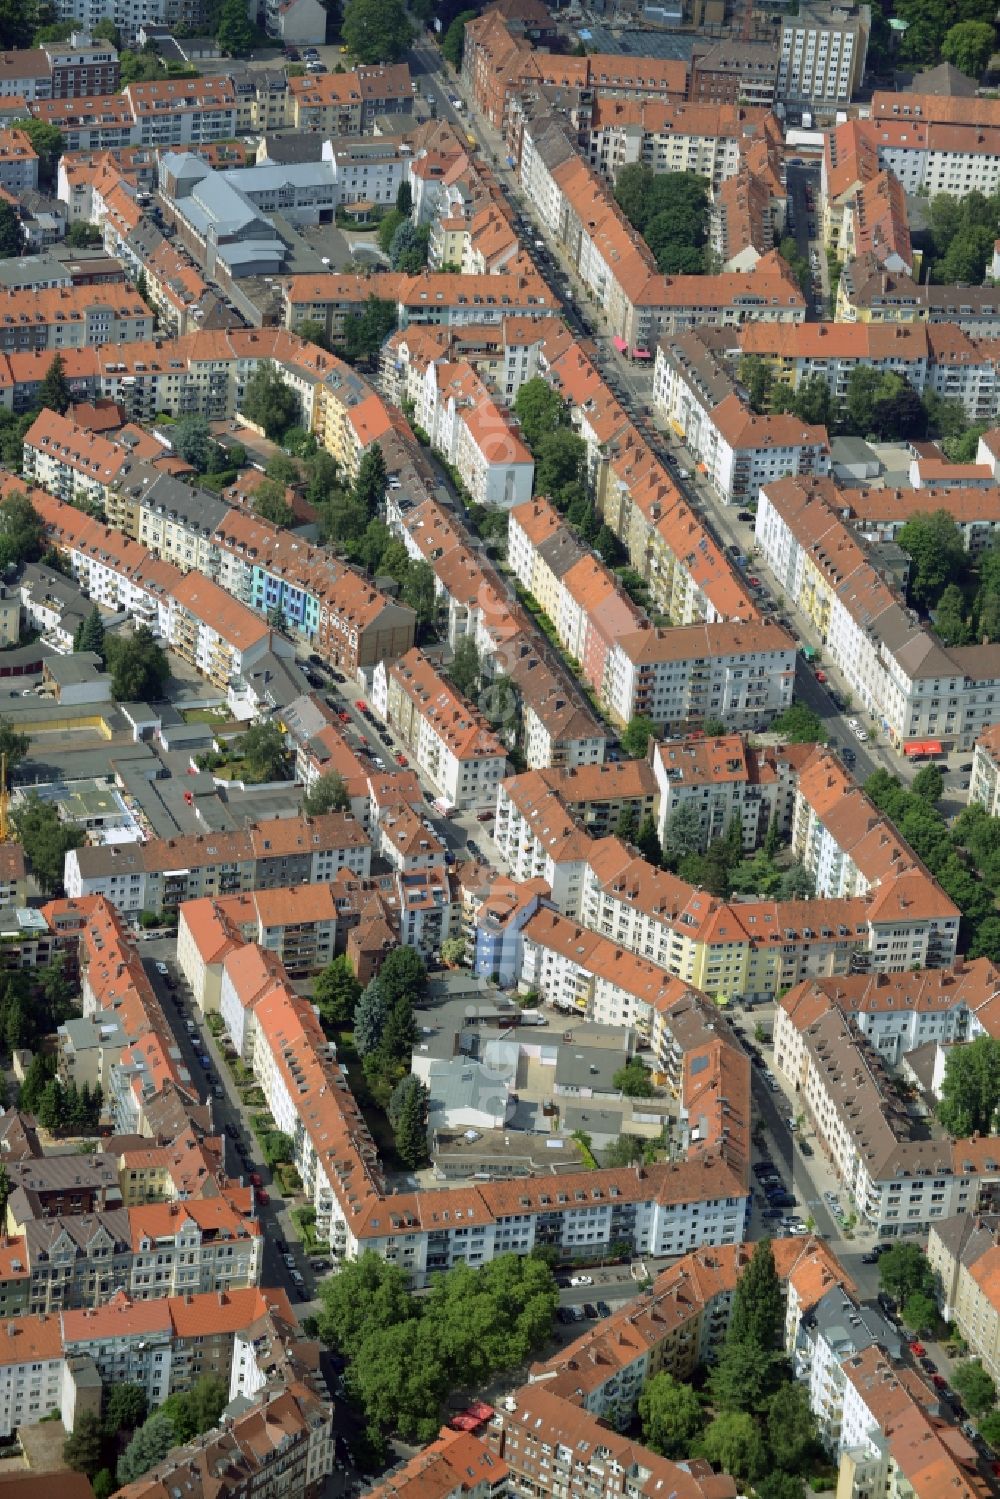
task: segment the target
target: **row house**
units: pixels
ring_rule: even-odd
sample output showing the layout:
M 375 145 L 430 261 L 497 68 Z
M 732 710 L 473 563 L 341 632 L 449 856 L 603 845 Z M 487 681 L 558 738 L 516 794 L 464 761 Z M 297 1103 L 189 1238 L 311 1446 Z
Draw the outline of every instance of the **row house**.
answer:
M 755 525 L 756 540 L 762 558 L 783 591 L 809 615 L 831 660 L 845 676 L 856 703 L 869 714 L 897 750 L 910 755 L 972 748 L 981 731 L 995 719 L 1000 683 L 1000 648 L 988 644 L 946 649 L 921 625 L 882 579 L 854 530 L 839 515 L 839 492 L 829 479 L 784 479 L 761 489 Z
M 149 841 L 143 845 L 86 847 L 68 853 L 66 869 L 67 892 L 73 898 L 101 894 L 128 918 L 144 910 L 164 910 L 198 897 L 330 880 L 342 867 L 365 877 L 370 871 L 371 847 L 361 827 L 349 813 L 330 813 L 314 818 L 272 819 L 240 830 Z
M 493 806 L 506 769 L 506 751 L 482 714 L 463 699 L 416 648 L 388 667 L 382 662 L 376 669 L 372 692 L 374 701 L 385 704 L 385 717 L 414 758 L 414 762 L 444 800 L 461 810 Z
M 509 509 L 530 499 L 534 478 L 534 461 L 508 413 L 496 403 L 471 365 L 428 361 L 414 418 L 430 437 L 431 445 L 454 466 L 474 502 Z

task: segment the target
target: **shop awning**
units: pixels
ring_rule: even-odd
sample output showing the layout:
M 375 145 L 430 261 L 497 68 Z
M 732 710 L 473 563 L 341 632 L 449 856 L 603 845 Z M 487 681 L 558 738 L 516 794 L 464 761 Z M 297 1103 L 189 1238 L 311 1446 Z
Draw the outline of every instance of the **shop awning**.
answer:
M 627 348 L 627 342 L 622 338 L 620 336 L 614 335 L 612 339 L 613 344 L 617 351 L 621 353 L 625 352 Z
M 913 741 L 906 744 L 904 750 L 905 754 L 909 756 L 926 755 L 940 755 L 943 747 L 939 741 Z

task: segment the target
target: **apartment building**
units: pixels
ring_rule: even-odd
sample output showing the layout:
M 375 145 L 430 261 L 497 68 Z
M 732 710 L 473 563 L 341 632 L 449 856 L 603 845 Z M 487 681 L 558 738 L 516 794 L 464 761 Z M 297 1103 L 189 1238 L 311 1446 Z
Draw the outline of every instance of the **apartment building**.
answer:
M 624 725 L 638 713 L 650 717 L 666 736 L 699 726 L 708 718 L 721 718 L 737 732 L 762 727 L 792 702 L 795 646 L 777 625 L 750 622 L 733 624 L 720 622 L 667 629 L 649 628 L 616 637 L 609 650 L 604 675 L 602 698 L 613 720 Z
M 460 809 L 493 806 L 507 763 L 504 748 L 482 714 L 463 699 L 416 648 L 386 668 L 383 662 L 375 670 L 372 693 L 376 702 L 385 702 L 387 720 L 441 797 Z
M 152 1499 L 182 1484 L 192 1499 L 206 1499 L 215 1495 L 233 1496 L 263 1487 L 275 1499 L 289 1499 L 296 1494 L 314 1495 L 334 1469 L 334 1447 L 331 1407 L 317 1383 L 301 1376 L 288 1381 L 271 1379 L 250 1405 L 218 1428 L 172 1450 L 165 1460 L 121 1491 L 131 1499 Z
M 101 287 L 75 286 L 38 290 L 0 291 L 0 351 L 7 353 L 22 351 L 56 351 L 123 343 L 152 338 L 154 325 L 152 312 L 134 291 L 122 285 L 109 284 Z
M 791 414 L 759 415 L 752 412 L 738 396 L 731 394 L 713 411 L 710 419 L 698 427 L 699 442 L 693 450 L 721 499 L 728 505 L 743 505 L 754 499 L 762 486 L 786 475 L 827 475 L 831 467 L 828 432 L 825 427 L 805 424 Z
M 693 1251 L 659 1273 L 646 1295 L 588 1329 L 556 1358 L 535 1364 L 529 1372 L 530 1387 L 540 1387 L 614 1427 L 634 1416 L 642 1387 L 661 1370 L 679 1381 L 688 1381 L 696 1369 L 711 1363 L 727 1334 L 734 1292 L 750 1258 L 751 1246 L 745 1244 Z M 843 1269 L 821 1241 L 776 1238 L 772 1243 L 776 1271 L 789 1303 L 798 1306 L 800 1316 L 810 1313 L 827 1288 L 849 1283 Z
M 788 746 L 782 751 L 755 747 L 742 735 L 726 735 L 655 743 L 652 753 L 652 770 L 657 790 L 657 831 L 662 845 L 671 821 L 680 808 L 693 806 L 699 814 L 701 848 L 724 835 L 736 818 L 743 828 L 743 847 L 749 852 L 761 845 L 772 822 L 780 831 L 790 828 L 797 766 L 805 758 L 800 747 Z
M 413 92 L 409 67 L 403 63 L 358 68 L 351 72 L 308 75 L 288 79 L 288 112 L 284 123 L 300 130 L 305 129 L 323 132 L 324 138 L 371 133 L 376 119 L 385 116 L 410 116 L 413 108 Z
M 69 419 L 52 410 L 42 411 L 25 435 L 23 472 L 26 479 L 40 485 L 57 498 L 82 509 L 95 506 L 103 509 L 107 493 L 128 461 L 128 451 L 102 435 L 77 428 Z
M 832 1455 L 840 1456 L 846 1385 L 845 1362 L 869 1351 L 884 1352 L 897 1365 L 904 1351 L 900 1331 L 877 1309 L 863 1305 L 839 1285 L 830 1289 L 799 1322 L 796 1338 L 789 1351 L 795 1376 L 806 1385 L 820 1440 Z
M 65 877 L 69 896 L 103 895 L 128 919 L 143 910 L 161 911 L 202 896 L 225 895 L 253 889 L 274 888 L 328 881 L 343 867 L 360 876 L 369 874 L 371 847 L 361 827 L 350 814 L 332 813 L 311 819 L 277 818 L 233 832 L 151 840 L 142 845 L 86 847 L 68 853 Z
M 1000 690 L 1000 648 L 988 645 L 944 649 L 927 628 L 921 626 L 882 579 L 855 533 L 837 514 L 839 492 L 829 479 L 784 479 L 761 489 L 754 534 L 762 557 L 782 589 L 796 599 L 816 625 L 825 650 L 845 676 L 857 706 L 872 715 L 897 751 L 907 754 L 940 753 L 942 748 L 971 750 L 982 731 L 997 717 L 993 702 Z
M 178 922 L 177 960 L 200 1009 L 206 1014 L 219 1009 L 222 962 L 226 955 L 248 941 L 277 956 L 292 976 L 301 977 L 325 967 L 337 953 L 338 915 L 332 884 L 305 885 L 267 890 L 249 890 L 237 895 L 201 898 L 181 904 Z
M 26 133 L 19 128 L 0 129 L 0 186 L 15 199 L 38 188 L 38 158 Z
M 396 1469 L 391 1478 L 375 1482 L 368 1491 L 373 1499 L 407 1499 L 411 1495 L 420 1495 L 422 1499 L 502 1499 L 508 1492 L 508 1470 L 504 1461 L 490 1451 L 472 1430 L 443 1427 L 438 1438 Z M 492 1413 L 492 1407 L 482 1406 L 483 1411 Z
M 871 21 L 870 7 L 850 0 L 810 0 L 809 4 L 800 7 L 798 15 L 782 20 L 776 95 L 781 99 L 828 109 L 850 102 L 864 75 Z
M 454 465 L 474 502 L 509 509 L 530 499 L 534 477 L 534 461 L 508 414 L 497 404 L 475 370 L 467 363 L 450 364 L 431 360 L 427 365 L 414 419 L 429 435 L 432 446 Z
M 872 95 L 871 118 L 874 139 L 881 166 L 893 171 L 907 193 L 926 192 L 931 195 L 947 192 L 960 196 L 972 191 L 993 193 L 1000 178 L 996 149 L 1000 117 L 996 100 L 911 92 L 893 93 L 877 91 Z
M 623 815 L 633 817 L 638 827 L 647 816 L 656 816 L 659 790 L 654 768 L 647 760 L 625 760 L 586 767 L 571 767 L 527 772 L 507 778 L 501 785 L 497 801 L 498 817 L 504 804 L 522 809 L 546 795 L 553 795 L 592 839 L 610 833 Z
M 928 1236 L 927 1254 L 930 1265 L 940 1280 L 943 1312 L 967 1343 L 970 1356 L 978 1358 L 995 1381 L 1000 1373 L 1000 1220 L 993 1214 L 968 1214 L 933 1225 Z
M 983 807 L 990 816 L 1000 816 L 1000 725 L 992 724 L 977 738 L 974 749 L 973 770 L 969 785 L 968 805 L 976 804 Z
M 975 1211 L 984 1182 L 997 1174 L 996 1162 L 991 1173 L 968 1142 L 924 1138 L 900 1102 L 881 1057 L 839 1008 L 794 989 L 780 1004 L 775 1030 L 776 1063 L 793 1084 L 809 1118 L 862 1223 L 882 1239 L 925 1233 L 935 1220 Z M 800 1042 L 792 1040 L 792 1031 L 800 1033 Z
M 744 142 L 761 135 L 769 112 L 765 108 L 716 103 L 673 103 L 636 96 L 615 98 L 597 94 L 582 153 L 588 162 L 613 181 L 622 167 L 640 162 L 659 174 L 686 170 L 707 179 L 715 191 L 738 171 Z
M 983 1499 L 983 1483 L 976 1473 L 976 1452 L 964 1433 L 955 1428 L 937 1396 L 914 1369 L 892 1362 L 875 1346 L 845 1360 L 838 1491 L 854 1499 L 877 1491 L 893 1499 L 933 1499 L 944 1490 L 960 1499 Z

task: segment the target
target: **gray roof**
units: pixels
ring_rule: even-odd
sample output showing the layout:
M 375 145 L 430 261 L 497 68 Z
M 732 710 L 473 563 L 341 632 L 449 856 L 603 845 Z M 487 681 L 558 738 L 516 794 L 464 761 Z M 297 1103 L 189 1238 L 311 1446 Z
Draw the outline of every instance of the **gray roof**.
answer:
M 449 1060 L 435 1060 L 430 1063 L 427 1079 L 429 1098 L 428 1112 L 432 1124 L 436 1115 L 452 1109 L 475 1108 L 503 1119 L 508 1105 L 508 1090 L 514 1080 L 509 1073 L 496 1072 L 479 1063 L 466 1058 Z
M 902 1353 L 902 1340 L 899 1333 L 877 1309 L 856 1304 L 838 1285 L 821 1298 L 805 1322 L 807 1330 L 814 1328 L 841 1359 L 876 1344 L 884 1348 L 892 1358 L 899 1359 Z
M 109 1237 L 118 1252 L 131 1252 L 131 1236 L 128 1210 L 123 1208 L 105 1212 L 60 1216 L 30 1220 L 24 1226 L 24 1230 L 30 1265 L 35 1263 L 40 1252 L 50 1253 L 61 1237 L 68 1236 L 82 1253 L 86 1253 L 95 1240 L 105 1236 Z
M 560 1046 L 556 1057 L 555 1080 L 557 1085 L 572 1087 L 588 1087 L 600 1092 L 617 1092 L 612 1077 L 623 1067 L 624 1059 L 621 1053 L 604 1048 L 573 1046 Z
M 103 664 L 100 656 L 93 652 L 77 652 L 70 655 L 53 655 L 46 660 L 46 672 L 58 686 L 63 687 L 94 681 L 104 675 Z
M 262 143 L 266 160 L 277 165 L 294 163 L 319 161 L 322 157 L 323 147 L 323 138 L 321 133 L 307 131 L 299 133 L 266 134 Z

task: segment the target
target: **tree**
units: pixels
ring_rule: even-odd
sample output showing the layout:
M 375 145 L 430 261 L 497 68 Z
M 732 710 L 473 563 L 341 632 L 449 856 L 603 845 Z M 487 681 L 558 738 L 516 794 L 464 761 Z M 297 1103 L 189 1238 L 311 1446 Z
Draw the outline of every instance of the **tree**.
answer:
M 44 547 L 44 528 L 41 520 L 25 493 L 15 492 L 0 500 L 0 570 L 4 571 L 22 564 L 39 560 Z
M 783 738 L 792 743 L 826 743 L 827 734 L 817 713 L 800 703 L 793 703 L 773 720 L 770 726 L 770 732 Z
M 6 756 L 8 775 L 18 766 L 28 753 L 30 746 L 30 736 L 16 732 L 8 719 L 0 717 L 0 754 Z
M 623 211 L 637 230 L 642 233 L 663 274 L 698 273 L 706 269 L 704 250 L 708 238 L 709 186 L 707 180 L 688 172 L 656 173 L 645 164 L 638 163 L 624 167 L 615 178 L 615 196 Z
M 217 32 L 217 40 L 222 51 L 232 57 L 238 57 L 246 54 L 252 49 L 254 40 L 254 29 L 250 22 L 246 5 L 240 0 L 223 0 Z
M 803 1481 L 801 1477 L 780 1470 L 776 1470 L 757 1479 L 754 1484 L 755 1499 L 803 1499 L 804 1492 Z
M 163 690 L 170 676 L 169 662 L 147 625 L 139 625 L 130 637 L 118 635 L 109 636 L 106 641 L 107 664 L 111 672 L 113 696 L 120 702 L 156 701 L 162 699 Z
M 263 359 L 247 382 L 240 408 L 243 415 L 256 425 L 261 426 L 268 438 L 279 442 L 287 429 L 299 420 L 299 403 L 295 392 L 286 384 L 277 368 L 269 361 Z
M 727 1343 L 752 1343 L 764 1351 L 774 1348 L 782 1309 L 782 1294 L 776 1271 L 770 1238 L 764 1238 L 756 1243 L 750 1262 L 739 1278 L 733 1298 Z
M 355 1044 L 360 1056 L 364 1057 L 376 1051 L 381 1041 L 391 1008 L 389 1001 L 375 977 L 364 989 L 357 1003 L 354 1019 L 354 1030 Z
M 254 512 L 263 519 L 279 527 L 288 527 L 295 517 L 292 510 L 286 499 L 284 490 L 281 485 L 272 479 L 265 477 L 258 485 L 253 494 L 252 500 Z
M 72 1433 L 67 1437 L 63 1447 L 63 1457 L 68 1467 L 74 1471 L 93 1476 L 103 1465 L 105 1445 L 105 1432 L 99 1417 L 93 1412 L 84 1410 L 77 1415 Z
M 647 752 L 650 739 L 656 739 L 657 725 L 649 716 L 637 715 L 631 719 L 621 735 L 621 744 L 623 750 L 629 758 L 639 759 L 644 758 Z
M 106 1425 L 110 1433 L 117 1433 L 125 1430 L 134 1431 L 145 1422 L 148 1411 L 148 1401 L 144 1389 L 139 1385 L 132 1383 L 114 1384 L 109 1394 L 105 1418 Z
M 347 1025 L 351 1023 L 362 991 L 361 986 L 354 974 L 345 955 L 341 955 L 330 963 L 316 979 L 313 997 L 323 1019 L 334 1025 Z
M 645 1385 L 639 1397 L 638 1410 L 641 1422 L 644 1442 L 654 1450 L 671 1459 L 690 1456 L 695 1440 L 704 1425 L 704 1412 L 699 1399 L 692 1387 L 677 1380 L 667 1372 L 661 1371 L 653 1376 Z
M 42 802 L 35 793 L 31 794 L 11 813 L 19 840 L 23 846 L 33 875 L 44 893 L 50 895 L 62 894 L 65 855 L 70 850 L 80 847 L 85 840 L 85 834 L 81 830 L 63 822 L 54 804 Z
M 104 660 L 105 634 L 103 620 L 98 605 L 94 604 L 74 635 L 74 652 L 90 651 L 97 654 Z
M 427 1120 L 428 1090 L 416 1076 L 408 1075 L 397 1084 L 390 1098 L 388 1111 L 394 1134 L 397 1153 L 406 1165 L 414 1170 L 428 1162 L 427 1134 Z
M 638 1056 L 633 1056 L 624 1067 L 619 1069 L 613 1076 L 613 1086 L 627 1097 L 649 1098 L 653 1096 L 654 1090 L 649 1070 Z
M 923 1293 L 914 1293 L 907 1298 L 901 1309 L 901 1318 L 905 1325 L 915 1333 L 934 1325 L 937 1319 L 937 1307 L 934 1299 Z
M 935 804 L 939 801 L 943 793 L 944 785 L 944 779 L 942 770 L 938 765 L 932 764 L 924 767 L 915 775 L 910 788 L 912 794 L 930 803 Z
M 991 1410 L 982 1415 L 977 1424 L 980 1434 L 989 1445 L 994 1448 L 1000 1447 L 1000 1410 Z
M 834 414 L 831 394 L 828 382 L 822 375 L 814 375 L 800 382 L 794 394 L 794 413 L 803 421 L 809 424 L 829 427 L 832 423 Z
M 40 184 L 50 184 L 54 179 L 58 160 L 65 150 L 64 138 L 58 127 L 32 118 L 15 120 L 14 128 L 23 131 L 29 138 L 39 160 L 39 176 Z M 0 31 L 2 31 L 2 19 L 0 19 Z M 0 16 L 4 7 L 0 6 Z
M 356 1357 L 366 1339 L 375 1333 L 415 1319 L 418 1314 L 418 1306 L 408 1292 L 408 1276 L 406 1271 L 389 1263 L 372 1251 L 366 1251 L 355 1260 L 344 1262 L 337 1275 L 324 1282 L 319 1290 L 322 1306 L 318 1316 L 320 1335 L 323 1341 L 349 1358 Z
M 384 505 L 388 484 L 388 475 L 383 452 L 379 444 L 374 444 L 365 451 L 360 461 L 354 485 L 353 493 L 359 504 L 363 505 L 369 516 L 373 516 Z
M 966 1137 L 976 1132 L 986 1136 L 994 1132 L 1000 1107 L 1000 1040 L 987 1035 L 981 1035 L 962 1047 L 949 1048 L 946 1058 L 945 1074 L 941 1086 L 938 1118 L 951 1135 L 958 1137 Z
M 897 540 L 913 563 L 909 583 L 910 598 L 920 607 L 933 608 L 949 583 L 965 576 L 967 560 L 961 534 L 955 521 L 944 509 L 935 512 L 914 514 L 900 529 Z
M 796 1381 L 783 1381 L 769 1400 L 767 1416 L 767 1432 L 772 1454 L 779 1467 L 793 1473 L 801 1471 L 818 1447 L 818 1433 L 806 1386 Z
M 652 814 L 647 814 L 639 827 L 635 840 L 636 845 L 645 860 L 654 865 L 659 865 L 663 859 L 655 821 Z
M 752 1415 L 738 1411 L 724 1411 L 709 1424 L 702 1439 L 701 1449 L 704 1456 L 724 1472 L 738 1477 L 751 1479 L 761 1476 L 767 1468 L 767 1453 L 764 1437 Z
M 467 10 L 459 13 L 451 23 L 444 35 L 441 45 L 442 55 L 457 72 L 460 68 L 463 60 L 465 27 L 468 21 L 476 18 L 478 12 L 474 10 Z
M 460 967 L 464 962 L 467 950 L 465 938 L 459 936 L 446 938 L 441 945 L 441 959 L 448 967 Z
M 397 303 L 372 296 L 368 298 L 363 313 L 347 317 L 344 326 L 345 356 L 352 361 L 371 359 L 377 355 L 387 337 L 397 328 Z
M 478 688 L 481 667 L 478 650 L 471 636 L 462 636 L 457 643 L 449 670 L 449 674 L 454 685 L 463 696 L 471 698 Z
M 46 1086 L 55 1074 L 55 1058 L 37 1051 L 33 1056 L 19 1091 L 19 1106 L 27 1112 L 35 1113 Z
M 934 617 L 935 632 L 946 646 L 958 646 L 968 644 L 971 638 L 971 629 L 964 594 L 957 584 L 948 584 L 944 589 L 938 602 Z
M 568 424 L 569 417 L 563 399 L 555 388 L 539 375 L 523 382 L 518 391 L 514 403 L 514 412 L 520 422 L 524 439 L 533 451 L 542 438 Z
M 815 894 L 815 882 L 812 876 L 799 861 L 780 874 L 777 893 L 778 899 L 784 901 L 811 899 Z
M 435 575 L 431 564 L 422 560 L 416 561 L 410 560 L 402 590 L 403 602 L 413 609 L 416 615 L 418 631 L 425 630 L 434 623 L 438 610 Z
M 918 1293 L 931 1294 L 934 1288 L 933 1273 L 924 1253 L 915 1243 L 898 1243 L 879 1258 L 878 1264 L 880 1289 L 888 1294 L 901 1306 L 910 1296 Z
M 403 179 L 398 186 L 395 202 L 395 211 L 405 216 L 410 216 L 413 206 L 413 196 L 410 181 Z
M 585 470 L 586 449 L 583 440 L 572 431 L 561 428 L 540 438 L 533 451 L 536 463 L 535 476 L 536 493 L 549 495 L 564 508 L 569 503 L 568 494 L 572 486 L 582 483 Z
M 193 413 L 181 417 L 172 430 L 171 437 L 174 449 L 186 462 L 190 464 L 201 474 L 209 471 L 213 452 L 215 445 L 208 420 L 201 414 Z
M 244 780 L 254 784 L 285 779 L 287 768 L 287 752 L 283 732 L 275 721 L 269 720 L 263 723 L 252 725 L 239 741 L 239 750 L 244 762 Z
M 764 1407 L 773 1387 L 775 1367 L 774 1356 L 752 1339 L 737 1340 L 729 1336 L 724 1344 L 720 1354 L 709 1375 L 709 1385 L 713 1403 L 718 1410 L 725 1411 L 758 1412 Z
M 941 54 L 944 60 L 951 63 L 967 76 L 978 79 L 984 71 L 994 51 L 996 39 L 995 27 L 990 23 L 970 20 L 960 22 L 949 29 L 945 35 L 941 47 Z
M 402 0 L 351 0 L 351 4 L 347 7 L 341 29 L 342 38 L 353 57 L 363 64 L 390 63 L 400 61 L 412 42 L 412 32 Z
M 112 19 L 105 16 L 92 27 L 91 34 L 95 40 L 107 40 L 118 50 L 121 46 L 121 33 Z
M 634 843 L 638 833 L 638 819 L 635 804 L 629 804 L 622 810 L 612 831 L 612 835 L 628 843 Z
M 996 1404 L 996 1385 L 979 1359 L 967 1361 L 956 1366 L 952 1371 L 951 1384 L 973 1416 L 980 1416 Z
M 321 775 L 306 794 L 302 803 L 302 813 L 307 816 L 316 816 L 335 811 L 349 811 L 351 803 L 346 785 L 342 777 L 335 771 Z
M 119 1484 L 124 1485 L 135 1481 L 163 1460 L 178 1440 L 170 1418 L 161 1410 L 153 1413 L 135 1433 L 118 1463 L 117 1474 Z
M 406 998 L 412 1006 L 419 1005 L 425 997 L 427 988 L 427 973 L 424 961 L 418 952 L 411 947 L 395 948 L 387 956 L 378 975 L 378 981 L 381 989 L 390 1004 L 394 1005 L 399 999 Z
M 299 337 L 307 343 L 315 345 L 325 350 L 329 349 L 329 338 L 326 324 L 318 319 L 311 318 L 304 320 L 297 325 L 295 330 Z
M 68 381 L 65 375 L 65 365 L 62 355 L 57 352 L 52 358 L 38 391 L 38 403 L 41 408 L 54 410 L 63 415 L 70 405 L 72 397 Z
M 669 818 L 664 829 L 663 848 L 664 859 L 675 865 L 689 855 L 698 853 L 704 848 L 705 840 L 702 828 L 700 811 L 694 800 L 682 801 Z
M 774 372 L 770 363 L 757 355 L 744 355 L 739 359 L 738 376 L 747 393 L 747 398 L 753 410 L 758 413 L 768 412 L 771 392 L 774 382 Z

